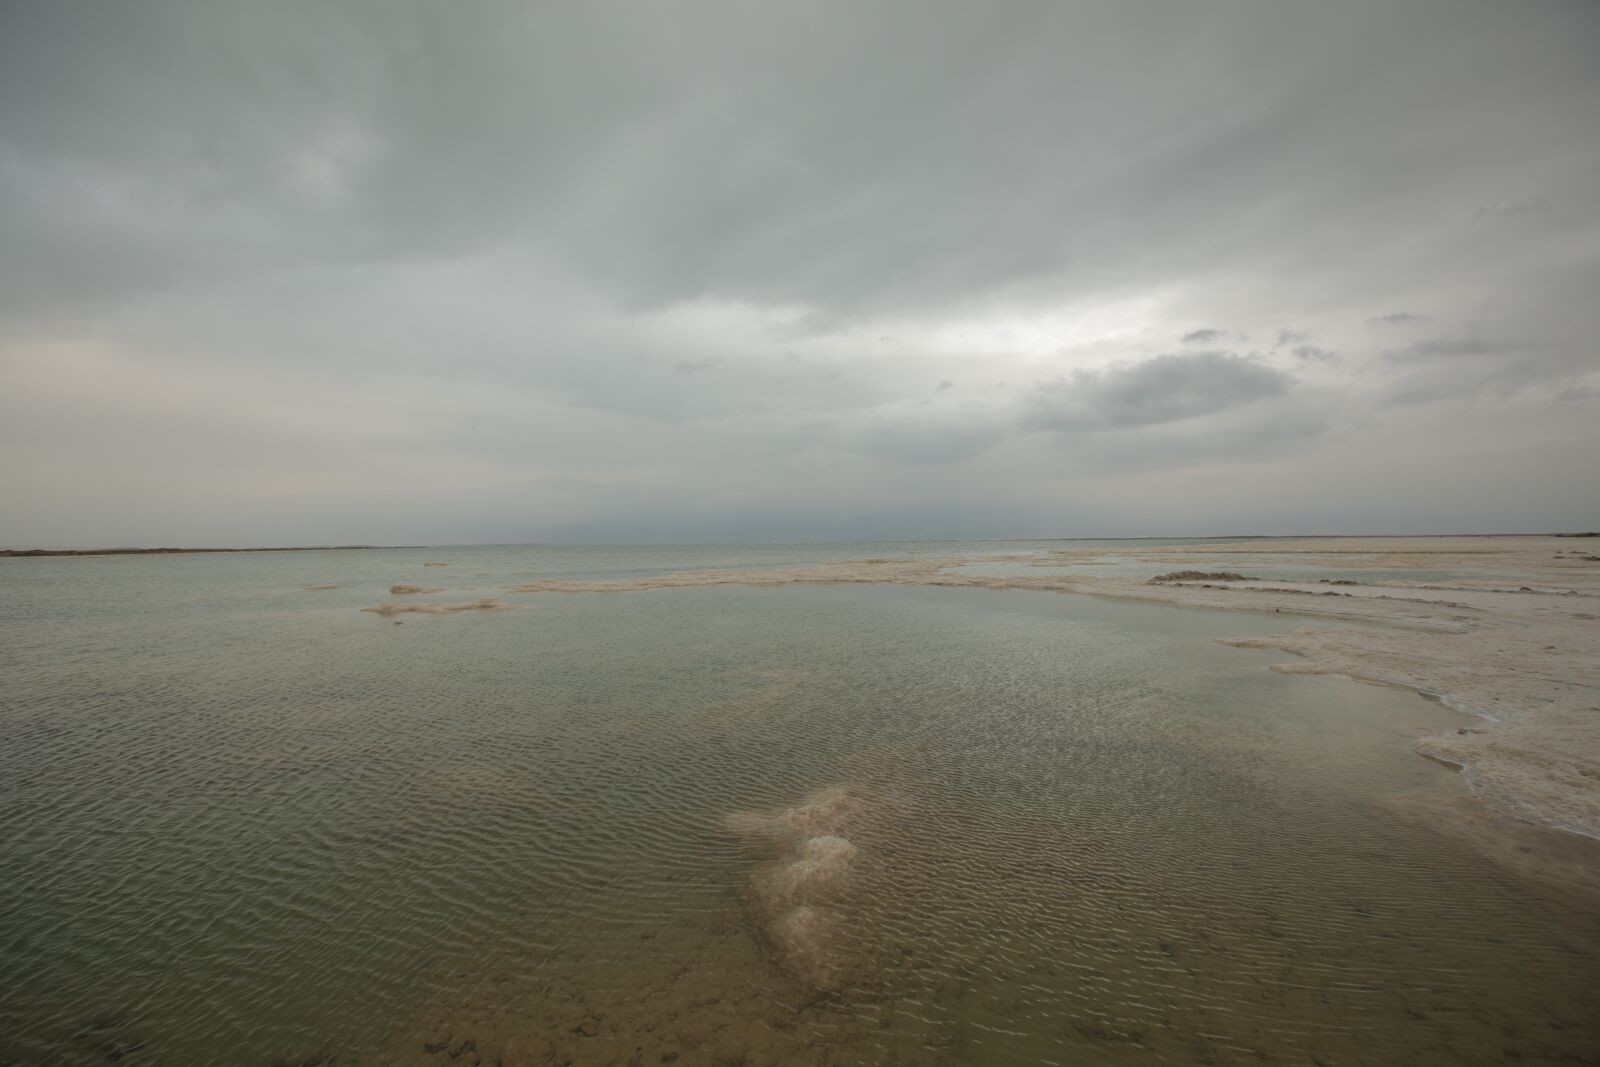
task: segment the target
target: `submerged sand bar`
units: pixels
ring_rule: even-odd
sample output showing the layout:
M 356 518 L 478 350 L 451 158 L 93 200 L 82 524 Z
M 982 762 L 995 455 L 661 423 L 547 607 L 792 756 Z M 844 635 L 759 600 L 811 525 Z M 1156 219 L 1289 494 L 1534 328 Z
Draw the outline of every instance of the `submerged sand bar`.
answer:
M 768 570 L 711 570 L 614 581 L 541 581 L 515 587 L 512 592 L 629 592 L 690 586 L 876 583 L 1070 592 L 1212 609 L 1258 611 L 1337 620 L 1348 625 L 1318 629 L 1314 624 L 1284 636 L 1226 642 L 1244 647 L 1280 649 L 1302 658 L 1277 668 L 1288 673 L 1328 673 L 1416 690 L 1481 717 L 1481 726 L 1418 741 L 1420 753 L 1461 766 L 1471 790 L 1486 802 L 1528 820 L 1600 839 L 1600 541 L 1542 535 L 1487 537 L 1396 537 L 1257 540 L 1115 551 L 1065 548 L 1047 554 L 1006 557 L 1031 573 L 999 576 L 955 570 L 996 559 L 872 559 Z M 1157 572 L 1188 570 L 1258 575 L 1249 580 L 1148 582 Z M 1112 557 L 1132 571 L 1149 564 L 1150 574 L 1090 575 L 1073 571 L 1092 568 Z M 1283 581 L 1262 572 L 1288 565 L 1298 572 L 1326 571 L 1316 579 Z M 1442 570 L 1456 575 L 1447 582 L 1423 580 Z M 1369 581 L 1362 572 L 1382 572 L 1383 581 Z M 1416 570 L 1417 580 L 1395 576 Z

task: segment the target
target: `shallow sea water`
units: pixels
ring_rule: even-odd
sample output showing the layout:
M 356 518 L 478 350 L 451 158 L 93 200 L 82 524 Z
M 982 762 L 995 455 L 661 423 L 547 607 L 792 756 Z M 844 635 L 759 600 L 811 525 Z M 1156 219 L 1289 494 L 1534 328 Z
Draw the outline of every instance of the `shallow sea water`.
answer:
M 1216 646 L 1215 637 L 1273 633 L 1285 621 L 1028 592 L 867 586 L 714 587 L 584 595 L 503 593 L 529 577 L 627 577 L 699 566 L 778 566 L 811 558 L 1016 552 L 1017 546 L 906 545 L 567 550 L 526 548 L 0 561 L 0 1062 L 21 1064 L 1034 1063 L 1558 1063 L 1600 1059 L 1600 914 L 1594 895 L 1530 881 L 1416 817 L 1411 799 L 1458 794 L 1457 775 L 1412 753 L 1409 740 L 1468 720 L 1412 694 L 1266 669 L 1283 656 Z M 364 613 L 399 582 L 445 587 L 443 603 L 499 594 L 508 611 L 392 620 Z
M 1389 583 L 1414 584 L 1495 581 L 1514 583 L 1526 578 L 1520 572 L 1483 566 L 1383 568 L 1355 558 L 1331 562 L 1310 563 L 1292 556 L 1276 556 L 1259 553 L 1216 553 L 1179 568 L 1172 561 L 1109 553 L 1075 561 L 1056 555 L 973 563 L 951 568 L 954 572 L 993 577 L 1058 577 L 1065 578 L 1126 577 L 1147 579 L 1182 568 L 1232 571 L 1256 578 L 1289 582 L 1316 582 L 1322 580 L 1352 580 L 1367 584 Z

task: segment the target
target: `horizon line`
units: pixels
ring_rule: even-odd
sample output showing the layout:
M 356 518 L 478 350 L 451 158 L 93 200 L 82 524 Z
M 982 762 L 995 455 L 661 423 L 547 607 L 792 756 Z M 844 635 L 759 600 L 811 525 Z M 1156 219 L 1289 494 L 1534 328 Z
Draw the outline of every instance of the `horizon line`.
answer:
M 1495 532 L 1435 532 L 1413 533 L 1373 532 L 1351 533 L 1256 533 L 1000 537 L 890 537 L 788 538 L 768 540 L 727 541 L 553 542 L 546 541 L 407 544 L 356 544 L 264 546 L 126 546 L 83 548 L 0 548 L 0 558 L 36 558 L 86 556 L 200 554 L 217 553 L 343 551 L 388 551 L 455 548 L 611 548 L 721 546 L 980 542 L 993 543 L 1100 541 L 1299 540 L 1381 538 L 1554 537 L 1571 538 L 1600 537 L 1598 531 Z

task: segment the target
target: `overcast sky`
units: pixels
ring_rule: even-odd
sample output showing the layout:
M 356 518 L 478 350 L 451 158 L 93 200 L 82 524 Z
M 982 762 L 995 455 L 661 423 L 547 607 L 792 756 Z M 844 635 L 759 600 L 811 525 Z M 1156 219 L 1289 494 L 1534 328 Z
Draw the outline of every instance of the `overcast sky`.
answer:
M 1526 531 L 1600 527 L 1600 10 L 1592 0 L 1087 3 L 437 3 L 0 1 L 0 545 L 723 540 L 828 537 L 1082 536 L 1237 532 Z

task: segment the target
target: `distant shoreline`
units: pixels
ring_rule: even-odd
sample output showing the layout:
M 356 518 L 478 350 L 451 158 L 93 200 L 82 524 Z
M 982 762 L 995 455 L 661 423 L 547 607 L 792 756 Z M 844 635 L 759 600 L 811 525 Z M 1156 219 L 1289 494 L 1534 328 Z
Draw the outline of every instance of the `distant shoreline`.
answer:
M 1600 531 L 1558 533 L 1344 534 L 1251 534 L 1094 537 L 974 538 L 904 538 L 804 539 L 750 542 L 681 542 L 628 544 L 608 543 L 567 545 L 533 542 L 526 544 L 442 545 L 369 545 L 365 544 L 227 548 L 223 547 L 184 547 L 65 549 L 0 549 L 0 558 L 91 557 L 126 555 L 160 555 L 230 553 L 419 549 L 425 548 L 548 547 L 722 547 L 730 544 L 795 545 L 910 543 L 978 543 L 1113 541 L 1220 541 L 1361 539 L 1374 537 L 1507 538 L 1531 537 L 1600 538 Z
M 1271 533 L 1095 536 L 1074 536 L 934 538 L 814 538 L 743 542 L 670 542 L 669 545 L 694 544 L 717 546 L 728 544 L 774 544 L 779 545 L 900 543 L 1010 543 L 1104 541 L 1222 541 L 1371 539 L 1378 538 L 1523 538 L 1531 537 L 1600 538 L 1600 531 L 1570 532 L 1530 532 L 1400 533 L 1279 534 Z M 634 544 L 605 542 L 583 547 L 655 547 L 649 543 Z M 572 547 L 555 543 L 550 547 Z
M 33 557 L 87 557 L 129 555 L 162 555 L 218 553 L 283 552 L 362 550 L 398 548 L 419 548 L 423 546 L 341 545 L 326 546 L 303 546 L 224 548 L 213 547 L 181 548 L 171 547 L 141 548 L 59 549 L 0 549 L 0 557 L 18 558 Z

